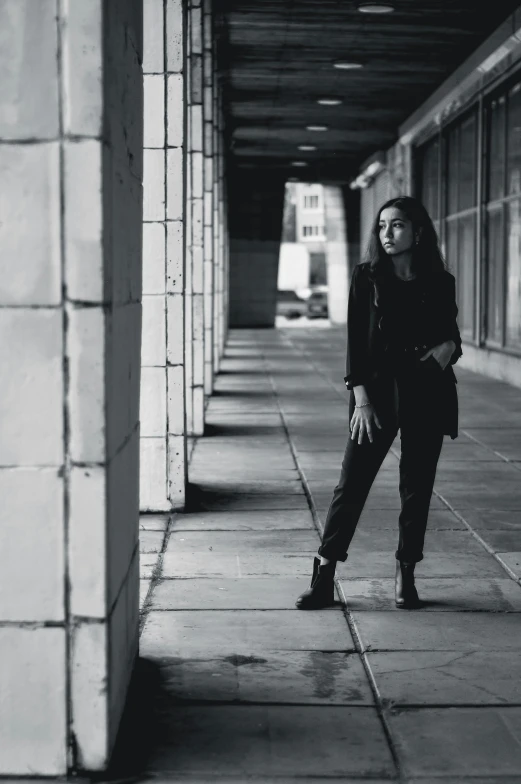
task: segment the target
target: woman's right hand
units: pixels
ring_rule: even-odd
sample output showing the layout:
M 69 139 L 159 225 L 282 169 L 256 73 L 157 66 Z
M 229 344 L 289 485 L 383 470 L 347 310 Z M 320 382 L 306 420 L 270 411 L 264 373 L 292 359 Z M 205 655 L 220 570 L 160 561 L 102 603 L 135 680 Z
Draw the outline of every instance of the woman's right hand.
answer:
M 367 434 L 368 439 L 372 443 L 375 432 L 374 427 L 381 429 L 381 425 L 374 409 L 370 403 L 359 408 L 356 408 L 350 422 L 351 436 L 351 440 L 358 440 L 358 444 L 363 443 L 364 434 Z

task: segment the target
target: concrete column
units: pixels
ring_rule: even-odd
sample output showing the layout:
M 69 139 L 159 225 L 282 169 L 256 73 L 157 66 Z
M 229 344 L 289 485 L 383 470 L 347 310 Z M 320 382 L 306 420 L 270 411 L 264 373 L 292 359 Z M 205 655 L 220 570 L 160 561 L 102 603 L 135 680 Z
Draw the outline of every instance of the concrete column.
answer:
M 203 236 L 204 260 L 203 286 L 204 290 L 204 391 L 206 396 L 211 395 L 213 390 L 214 365 L 213 358 L 214 307 L 215 283 L 214 233 L 213 229 L 214 219 L 214 65 L 212 0 L 204 0 L 203 11 L 203 41 L 204 45 L 203 62 L 203 119 L 204 123 L 203 142 L 204 166 L 203 176 L 204 180 L 204 232 Z
M 203 17 L 202 0 L 191 0 L 190 11 L 190 98 L 191 178 L 191 224 L 192 296 L 192 334 L 193 368 L 192 386 L 193 402 L 193 418 L 191 435 L 202 435 L 204 430 L 204 368 L 205 364 L 204 347 L 205 329 L 204 316 L 204 213 L 203 108 Z
M 324 198 L 324 208 L 326 235 L 326 255 L 328 290 L 328 304 L 330 321 L 334 324 L 344 324 L 347 320 L 348 274 L 348 251 L 344 205 L 343 197 L 341 188 L 333 186 L 324 186 L 323 190 Z
M 221 268 L 221 281 L 222 293 L 221 316 L 220 349 L 220 355 L 223 356 L 227 339 L 230 316 L 230 247 L 229 224 L 229 202 L 226 178 L 226 160 L 224 152 L 223 134 L 224 132 L 224 117 L 221 109 L 220 116 L 220 125 L 221 131 L 220 135 L 221 143 L 220 170 L 221 208 L 220 244 L 222 257 Z
M 215 374 L 219 372 L 221 354 L 220 349 L 220 341 L 222 310 L 222 255 L 220 251 L 221 192 L 220 183 L 220 162 L 222 137 L 219 120 L 221 106 L 220 101 L 220 90 L 217 71 L 214 75 L 213 110 L 213 149 L 214 153 L 213 180 L 213 247 L 214 269 L 214 295 L 213 318 L 213 369 Z
M 194 433 L 193 380 L 193 315 L 192 296 L 193 286 L 192 279 L 193 275 L 192 234 L 192 166 L 191 111 L 191 91 L 190 42 L 191 16 L 189 12 L 186 19 L 187 24 L 186 86 L 185 90 L 186 104 L 186 183 L 185 206 L 185 273 L 184 290 L 185 312 L 184 324 L 185 328 L 185 380 L 186 432 L 187 436 Z
M 0 258 L 3 269 L 0 299 L 1 364 L 0 517 L 0 569 L 5 590 L 0 593 L 0 775 L 58 776 L 80 769 L 98 771 L 106 768 L 117 732 L 138 644 L 139 395 L 141 311 L 142 139 L 142 8 L 139 0 L 128 2 L 25 0 L 5 0 L 0 5 L 2 88 L 0 103 Z
M 166 511 L 184 506 L 186 481 L 184 356 L 184 136 L 185 99 L 184 94 L 184 26 L 182 0 L 145 0 L 144 90 L 145 94 L 144 153 L 143 312 L 142 365 L 140 502 L 142 511 Z
M 186 203 L 186 124 L 187 120 L 186 103 L 186 11 L 183 0 L 166 0 L 167 136 L 167 262 L 166 279 L 167 307 L 167 426 L 168 468 L 168 496 L 173 509 L 184 508 L 187 480 L 186 415 L 185 355 L 185 297 L 184 293 L 185 265 Z

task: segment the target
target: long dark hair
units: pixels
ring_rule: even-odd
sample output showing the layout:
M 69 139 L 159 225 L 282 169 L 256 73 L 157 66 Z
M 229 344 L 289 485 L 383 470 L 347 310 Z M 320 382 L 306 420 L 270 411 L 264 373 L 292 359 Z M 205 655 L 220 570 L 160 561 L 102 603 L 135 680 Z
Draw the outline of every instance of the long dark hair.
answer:
M 382 278 L 391 268 L 391 262 L 380 243 L 379 231 L 380 216 L 383 210 L 392 207 L 400 209 L 412 223 L 414 232 L 419 234 L 419 242 L 413 248 L 413 259 L 418 276 L 429 277 L 448 268 L 440 250 L 438 237 L 431 219 L 426 209 L 420 201 L 412 197 L 406 196 L 400 196 L 389 200 L 380 207 L 376 214 L 367 249 L 365 260 L 370 263 L 372 275 L 375 279 Z

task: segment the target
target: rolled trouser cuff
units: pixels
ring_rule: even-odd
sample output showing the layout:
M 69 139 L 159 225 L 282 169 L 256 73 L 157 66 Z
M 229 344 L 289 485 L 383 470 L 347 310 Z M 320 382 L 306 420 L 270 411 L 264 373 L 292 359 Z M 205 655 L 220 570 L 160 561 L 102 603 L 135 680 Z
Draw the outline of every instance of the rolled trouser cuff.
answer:
M 345 562 L 348 556 L 347 553 L 340 554 L 328 551 L 327 547 L 325 548 L 321 546 L 318 550 L 318 554 L 323 557 L 331 561 L 338 561 Z
M 414 556 L 404 553 L 403 551 L 397 550 L 395 553 L 395 558 L 399 561 L 403 563 L 410 564 L 414 564 L 422 561 L 424 557 L 422 553 Z

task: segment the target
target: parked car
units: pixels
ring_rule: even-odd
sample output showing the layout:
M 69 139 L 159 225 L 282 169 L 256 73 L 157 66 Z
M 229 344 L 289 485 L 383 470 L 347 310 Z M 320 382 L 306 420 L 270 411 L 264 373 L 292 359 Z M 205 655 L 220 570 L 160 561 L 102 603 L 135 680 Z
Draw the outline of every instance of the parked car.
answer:
M 327 292 L 323 291 L 316 291 L 311 293 L 307 301 L 307 312 L 306 314 L 309 319 L 318 318 L 328 318 L 328 303 Z
M 294 290 L 279 290 L 277 293 L 277 307 L 276 311 L 277 315 L 283 316 L 289 319 L 295 319 L 306 315 L 307 309 L 306 301 L 300 298 Z

